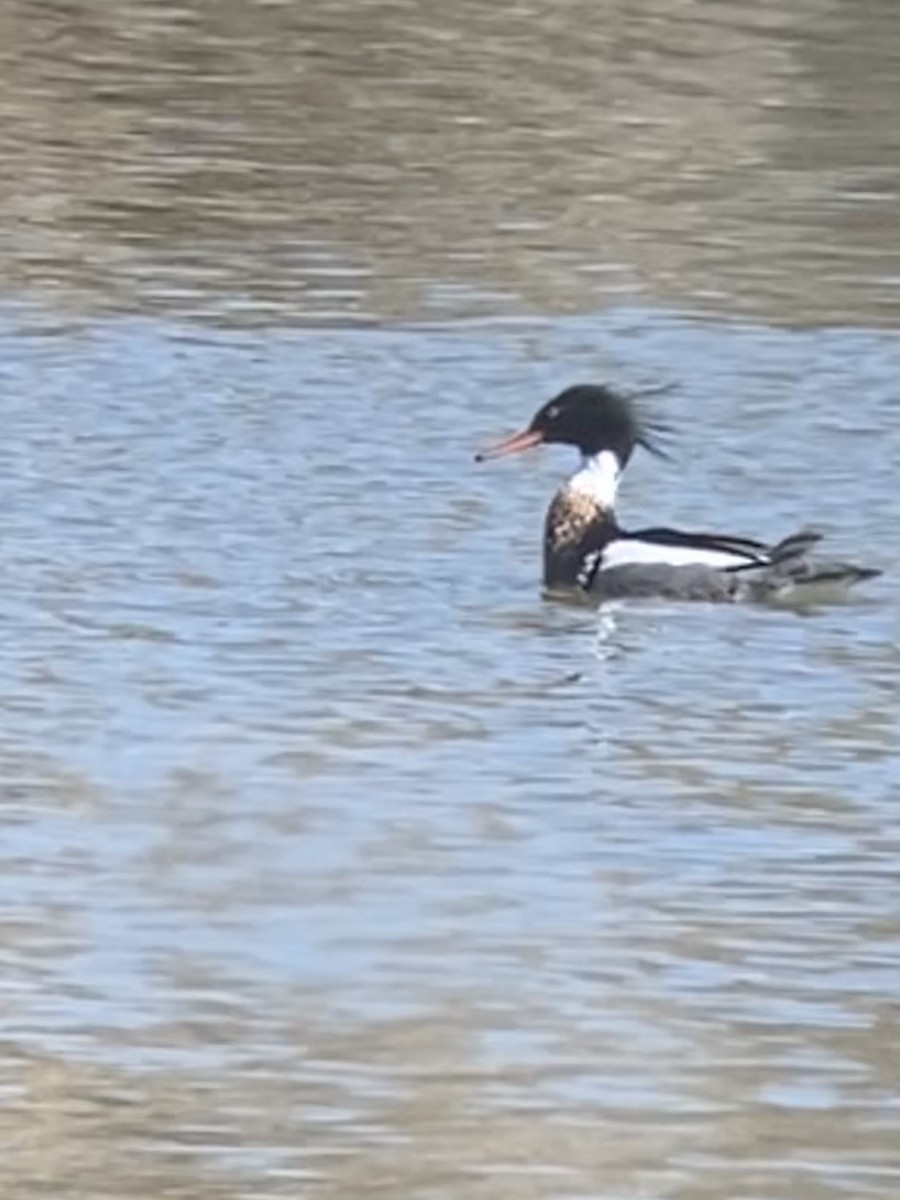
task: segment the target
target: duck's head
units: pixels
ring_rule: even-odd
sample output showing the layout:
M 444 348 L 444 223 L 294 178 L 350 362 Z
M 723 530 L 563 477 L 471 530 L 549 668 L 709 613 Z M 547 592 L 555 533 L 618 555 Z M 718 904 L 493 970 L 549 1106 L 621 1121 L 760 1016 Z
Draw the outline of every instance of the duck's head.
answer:
M 658 388 L 626 395 L 607 385 L 580 384 L 569 387 L 539 409 L 526 429 L 476 454 L 476 461 L 483 461 L 524 451 L 545 443 L 558 443 L 571 445 L 579 449 L 584 457 L 591 458 L 605 451 L 615 455 L 620 469 L 624 468 L 636 446 L 640 445 L 651 452 L 664 457 L 665 453 L 656 440 L 657 435 L 665 433 L 667 428 L 640 410 L 637 402 L 641 396 L 662 390 Z

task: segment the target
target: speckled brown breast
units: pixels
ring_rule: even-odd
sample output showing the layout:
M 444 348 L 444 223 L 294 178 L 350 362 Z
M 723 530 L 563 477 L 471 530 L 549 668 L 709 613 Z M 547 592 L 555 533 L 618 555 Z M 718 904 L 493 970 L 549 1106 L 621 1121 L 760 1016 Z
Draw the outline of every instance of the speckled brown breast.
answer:
M 544 585 L 549 588 L 575 587 L 584 555 L 590 550 L 598 549 L 615 529 L 614 518 L 597 500 L 580 491 L 566 487 L 556 494 L 547 511 L 544 530 Z

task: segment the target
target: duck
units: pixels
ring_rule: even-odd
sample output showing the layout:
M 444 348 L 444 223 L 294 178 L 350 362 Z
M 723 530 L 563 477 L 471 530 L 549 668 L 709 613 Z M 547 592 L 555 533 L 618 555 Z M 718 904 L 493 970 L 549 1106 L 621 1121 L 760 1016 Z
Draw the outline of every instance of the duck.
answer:
M 476 453 L 478 463 L 552 444 L 572 445 L 580 454 L 579 466 L 552 498 L 546 514 L 543 536 L 543 582 L 545 594 L 596 599 L 658 598 L 720 602 L 782 600 L 812 603 L 844 594 L 849 587 L 882 574 L 879 569 L 840 562 L 820 561 L 809 554 L 824 536 L 814 529 L 803 529 L 772 543 L 739 535 L 689 531 L 657 526 L 628 531 L 617 521 L 616 503 L 621 476 L 638 447 L 658 457 L 669 458 L 664 442 L 671 429 L 649 412 L 644 398 L 660 388 L 627 393 L 607 383 L 571 385 L 540 407 L 526 428 Z

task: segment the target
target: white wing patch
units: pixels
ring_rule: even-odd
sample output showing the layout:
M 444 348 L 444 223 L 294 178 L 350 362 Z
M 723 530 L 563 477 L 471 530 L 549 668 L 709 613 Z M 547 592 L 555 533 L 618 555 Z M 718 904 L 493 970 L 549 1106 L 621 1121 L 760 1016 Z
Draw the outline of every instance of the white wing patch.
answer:
M 704 566 L 720 570 L 757 563 L 764 565 L 766 560 L 764 556 L 722 550 L 699 546 L 671 545 L 634 539 L 617 539 L 606 546 L 602 552 L 599 567 L 600 571 L 633 564 L 640 564 L 678 567 L 683 566 Z

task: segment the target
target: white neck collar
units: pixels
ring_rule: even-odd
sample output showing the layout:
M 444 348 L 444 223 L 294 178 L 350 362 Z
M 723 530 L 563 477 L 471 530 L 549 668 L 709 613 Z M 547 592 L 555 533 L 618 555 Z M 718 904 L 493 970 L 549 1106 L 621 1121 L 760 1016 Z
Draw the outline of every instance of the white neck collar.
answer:
M 584 455 L 580 469 L 570 479 L 569 488 L 590 497 L 602 508 L 610 509 L 614 507 L 621 470 L 619 458 L 611 450 L 604 450 L 592 456 Z

